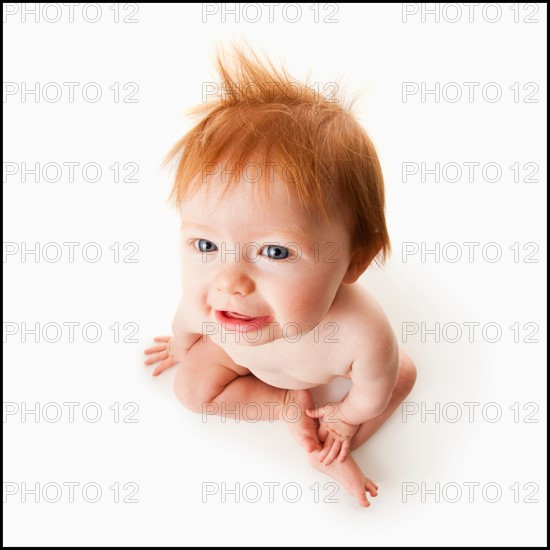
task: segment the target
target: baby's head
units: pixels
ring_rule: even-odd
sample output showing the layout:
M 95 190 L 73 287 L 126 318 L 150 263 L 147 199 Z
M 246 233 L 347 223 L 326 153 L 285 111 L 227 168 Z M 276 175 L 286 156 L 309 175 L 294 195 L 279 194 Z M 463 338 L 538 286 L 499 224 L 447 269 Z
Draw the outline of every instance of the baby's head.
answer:
M 296 333 L 308 331 L 327 314 L 341 285 L 354 283 L 373 260 L 383 262 L 391 249 L 384 216 L 384 188 L 381 168 L 372 142 L 350 111 L 332 98 L 324 98 L 315 89 L 291 79 L 287 73 L 261 61 L 254 55 L 235 48 L 232 66 L 219 54 L 218 67 L 222 82 L 221 92 L 216 99 L 193 109 L 202 118 L 174 147 L 167 156 L 167 162 L 177 158 L 177 170 L 171 198 L 180 211 L 182 222 L 181 228 L 184 295 L 201 309 L 205 321 L 224 322 L 229 329 L 250 332 L 267 323 L 271 325 L 269 339 L 278 338 L 295 328 Z M 255 344 L 268 342 L 268 331 L 264 330 Z

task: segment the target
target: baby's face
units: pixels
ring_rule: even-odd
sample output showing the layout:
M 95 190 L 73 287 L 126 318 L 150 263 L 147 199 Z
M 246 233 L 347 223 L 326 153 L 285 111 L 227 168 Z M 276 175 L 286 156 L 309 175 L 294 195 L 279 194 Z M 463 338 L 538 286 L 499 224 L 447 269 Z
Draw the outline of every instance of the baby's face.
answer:
M 293 338 L 312 329 L 329 311 L 349 264 L 350 257 L 348 229 L 338 218 L 324 223 L 314 215 L 304 212 L 294 191 L 289 193 L 277 177 L 270 184 L 270 198 L 265 200 L 255 187 L 260 184 L 241 180 L 218 201 L 223 186 L 218 178 L 210 177 L 208 183 L 181 204 L 181 234 L 183 289 L 185 298 L 202 317 L 203 333 L 212 333 L 213 323 L 224 324 L 223 330 L 245 332 L 247 336 L 232 340 L 244 345 L 260 345 L 279 338 Z

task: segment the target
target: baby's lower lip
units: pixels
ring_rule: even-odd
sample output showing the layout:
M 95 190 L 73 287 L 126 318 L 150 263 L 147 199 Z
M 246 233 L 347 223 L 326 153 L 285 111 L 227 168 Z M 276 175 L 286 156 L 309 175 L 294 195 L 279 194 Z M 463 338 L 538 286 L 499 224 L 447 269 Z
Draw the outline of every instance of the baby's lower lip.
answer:
M 226 329 L 231 330 L 236 330 L 240 328 L 245 331 L 256 329 L 260 328 L 263 325 L 269 320 L 270 316 L 252 317 L 231 317 L 227 314 L 231 312 L 215 310 L 215 316 L 217 321 L 224 324 Z

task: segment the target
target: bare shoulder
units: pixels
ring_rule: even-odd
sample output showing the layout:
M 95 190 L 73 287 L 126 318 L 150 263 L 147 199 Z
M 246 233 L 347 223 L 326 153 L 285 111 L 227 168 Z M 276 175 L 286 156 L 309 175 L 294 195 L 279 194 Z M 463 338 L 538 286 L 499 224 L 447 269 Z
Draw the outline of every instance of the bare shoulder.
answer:
M 334 302 L 331 316 L 338 325 L 346 343 L 352 351 L 353 361 L 360 359 L 379 364 L 392 362 L 397 356 L 398 350 L 397 341 L 389 320 L 381 306 L 372 293 L 357 284 L 351 285 L 342 285 Z
M 176 310 L 172 320 L 172 328 L 174 335 L 185 333 L 202 334 L 202 325 L 200 321 L 200 317 L 193 309 L 190 300 L 184 296 L 181 296 Z

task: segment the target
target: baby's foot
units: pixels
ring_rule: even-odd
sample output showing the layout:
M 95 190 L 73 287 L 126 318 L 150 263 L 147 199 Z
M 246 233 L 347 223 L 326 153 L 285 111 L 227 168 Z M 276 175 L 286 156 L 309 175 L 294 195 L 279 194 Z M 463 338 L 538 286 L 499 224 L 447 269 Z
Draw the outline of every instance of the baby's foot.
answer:
M 292 434 L 299 444 L 305 448 L 308 453 L 316 450 L 319 451 L 323 448 L 317 434 L 319 426 L 317 419 L 309 417 L 305 412 L 306 409 L 316 407 L 309 390 L 288 390 L 286 396 L 280 418 L 285 421 Z
M 377 495 L 378 486 L 371 480 L 365 476 L 351 455 L 350 453 L 342 463 L 336 460 L 331 463 L 330 465 L 326 466 L 319 462 L 318 456 L 318 452 L 312 452 L 307 455 L 309 463 L 317 470 L 326 474 L 342 485 L 352 496 L 356 497 L 360 505 L 364 507 L 369 507 L 370 503 L 366 496 L 367 490 L 373 498 Z

